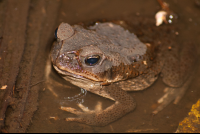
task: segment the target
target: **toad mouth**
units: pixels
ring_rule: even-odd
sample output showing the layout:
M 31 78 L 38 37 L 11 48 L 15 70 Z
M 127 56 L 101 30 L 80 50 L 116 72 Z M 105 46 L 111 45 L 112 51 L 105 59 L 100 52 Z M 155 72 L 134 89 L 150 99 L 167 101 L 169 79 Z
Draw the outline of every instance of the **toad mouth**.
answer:
M 53 65 L 53 67 L 54 67 L 56 71 L 58 71 L 59 74 L 67 76 L 76 78 L 81 79 L 88 79 L 83 77 L 83 76 L 71 73 L 65 70 L 62 70 L 57 67 Z

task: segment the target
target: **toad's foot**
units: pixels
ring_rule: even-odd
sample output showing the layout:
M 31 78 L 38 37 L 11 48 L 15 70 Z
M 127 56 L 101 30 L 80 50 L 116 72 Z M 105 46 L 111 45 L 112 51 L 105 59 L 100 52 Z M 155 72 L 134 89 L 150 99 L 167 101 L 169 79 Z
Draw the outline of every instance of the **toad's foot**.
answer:
M 79 111 L 73 108 L 69 107 L 65 107 L 61 106 L 61 110 L 63 110 L 77 115 L 78 116 L 80 117 L 76 118 L 66 118 L 66 121 L 70 121 L 83 122 L 88 122 L 89 124 L 89 120 L 86 119 L 89 118 L 94 118 L 95 114 L 100 114 L 98 113 L 102 112 L 102 103 L 100 102 L 98 102 L 95 108 L 95 110 L 89 110 L 88 107 L 86 107 L 83 105 L 82 104 L 78 104 L 79 108 L 83 109 L 81 110 L 83 111 Z
M 182 86 L 177 88 L 173 87 L 166 87 L 164 90 L 165 94 L 157 101 L 160 105 L 151 113 L 156 114 L 164 108 L 171 102 L 174 100 L 174 104 L 177 104 L 183 96 L 185 93 L 185 92 L 188 88 L 193 78 L 193 76 L 190 76 L 190 77 Z
M 81 111 L 80 111 L 70 107 L 65 107 L 61 106 L 61 110 L 65 110 L 66 111 L 77 115 L 79 117 L 72 118 L 74 117 L 66 118 L 66 121 L 73 121 L 81 123 L 84 123 L 90 125 L 100 126 L 104 126 L 115 120 L 123 115 L 127 113 L 127 111 L 129 111 L 131 110 L 124 107 L 118 102 L 117 102 L 113 105 L 109 107 L 104 110 L 102 110 L 102 105 L 99 101 L 95 108 L 95 110 L 89 110 L 88 108 L 81 104 L 78 104 L 78 106 L 83 110 Z M 118 110 L 120 109 L 124 109 L 122 113 Z M 130 107 L 132 110 L 131 106 Z
M 101 103 L 99 102 L 96 107 L 95 110 L 90 110 L 86 107 L 81 104 L 78 104 L 78 105 L 82 110 L 83 111 L 79 111 L 73 108 L 69 107 L 61 107 L 61 109 L 66 111 L 77 115 L 79 117 L 75 118 L 68 118 L 65 120 L 70 121 L 75 121 L 80 123 L 84 123 L 89 125 L 100 126 L 104 126 L 118 119 L 136 108 L 136 104 L 133 98 L 120 88 L 117 86 L 113 84 L 111 84 L 111 85 L 103 87 L 102 88 L 100 93 L 99 91 L 99 95 L 104 96 L 110 96 L 111 99 L 115 101 L 115 103 L 105 109 L 102 109 Z
M 95 110 L 89 110 L 88 107 L 83 106 L 85 105 L 79 104 L 78 103 L 79 108 L 80 108 L 84 111 L 82 112 L 70 107 L 65 107 L 61 106 L 61 110 L 62 110 L 75 114 L 80 116 L 84 116 L 84 114 L 92 114 L 96 112 L 102 111 L 102 103 L 100 102 L 98 102 L 95 108 Z M 71 121 L 67 119 L 74 119 L 72 121 L 77 118 L 68 118 L 65 120 L 69 121 Z

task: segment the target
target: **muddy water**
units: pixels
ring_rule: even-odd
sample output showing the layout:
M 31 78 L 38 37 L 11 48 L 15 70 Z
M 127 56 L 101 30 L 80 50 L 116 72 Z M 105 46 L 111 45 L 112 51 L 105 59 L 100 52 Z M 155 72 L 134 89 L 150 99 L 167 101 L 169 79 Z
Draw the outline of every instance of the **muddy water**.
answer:
M 58 82 L 55 84 L 47 84 L 46 88 L 39 93 L 39 106 L 32 119 L 32 123 L 28 129 L 28 132 L 174 132 L 177 128 L 178 124 L 187 114 L 190 109 L 192 104 L 195 103 L 200 96 L 200 87 L 199 80 L 200 68 L 197 69 L 195 78 L 183 98 L 178 105 L 171 104 L 158 114 L 154 116 L 151 115 L 152 110 L 156 107 L 156 102 L 163 94 L 162 90 L 165 86 L 160 78 L 149 88 L 143 91 L 129 93 L 137 100 L 137 108 L 132 112 L 112 123 L 104 127 L 95 127 L 77 123 L 75 122 L 67 122 L 63 119 L 67 117 L 75 117 L 75 115 L 66 112 L 59 109 L 59 105 L 66 106 L 71 106 L 77 109 L 76 103 L 82 103 L 90 109 L 93 109 L 99 100 L 103 103 L 103 108 L 110 106 L 113 102 L 91 93 L 87 92 L 86 96 L 82 94 L 79 100 L 73 98 L 69 101 L 66 97 L 73 97 L 76 95 L 81 93 L 81 89 L 65 82 L 63 79 L 56 75 L 54 71 L 51 72 L 51 78 Z M 156 0 L 126 0 L 122 1 L 118 0 L 112 0 L 108 1 L 104 0 L 94 1 L 70 1 L 61 1 L 61 4 L 56 22 L 57 25 L 62 22 L 73 24 L 81 22 L 88 22 L 103 19 L 115 20 L 123 18 L 127 16 L 131 16 L 144 15 L 154 17 L 155 14 L 160 8 Z M 175 0 L 169 0 L 168 3 L 173 11 L 178 14 L 179 17 L 176 24 L 179 28 L 179 33 L 178 37 L 180 41 L 186 39 L 191 40 L 197 44 L 199 49 L 200 41 L 200 33 L 199 29 L 200 21 L 200 6 L 194 3 L 199 1 Z
M 81 92 L 81 89 L 65 81 L 59 76 L 58 76 L 54 70 L 51 70 L 50 77 L 46 82 L 46 86 L 44 85 L 39 89 L 38 105 L 37 110 L 33 116 L 32 121 L 27 130 L 27 132 L 174 132 L 177 128 L 179 122 L 186 116 L 192 106 L 200 97 L 200 70 L 199 67 L 196 71 L 194 79 L 182 100 L 176 106 L 172 103 L 162 111 L 153 117 L 150 113 L 157 107 L 156 102 L 163 94 L 164 85 L 161 79 L 159 79 L 149 88 L 143 91 L 135 92 L 130 92 L 130 95 L 134 97 L 137 102 L 137 108 L 132 112 L 112 123 L 104 127 L 95 127 L 73 122 L 66 122 L 64 119 L 68 117 L 76 117 L 72 114 L 59 109 L 60 105 L 65 106 L 71 106 L 78 109 L 75 103 L 82 103 L 90 109 L 94 109 L 94 108 L 98 101 L 102 102 L 104 109 L 114 103 L 109 100 L 88 92 L 85 94 Z M 110 1 L 102 0 L 83 0 L 85 1 L 77 0 L 57 0 L 57 9 L 47 9 L 51 12 L 45 16 L 49 21 L 44 21 L 40 38 L 42 44 L 48 44 L 47 47 L 41 46 L 39 52 L 43 52 L 43 56 L 37 59 L 35 64 L 37 65 L 46 64 L 45 56 L 47 57 L 50 46 L 52 42 L 53 35 L 53 30 L 49 30 L 48 26 L 50 25 L 51 29 L 55 29 L 62 22 L 66 22 L 70 24 L 75 24 L 81 22 L 91 22 L 104 19 L 113 20 L 118 20 L 124 18 L 131 21 L 131 17 L 138 16 L 147 16 L 153 18 L 155 14 L 160 8 L 156 0 L 108 0 Z M 200 31 L 199 27 L 200 23 L 200 5 L 194 3 L 200 2 L 197 0 L 169 0 L 166 2 L 170 5 L 170 9 L 177 13 L 179 17 L 175 24 L 179 29 L 178 40 L 182 41 L 186 39 L 195 42 L 198 46 L 198 53 L 200 53 Z M 35 74 L 32 76 L 37 78 L 31 83 L 36 83 L 42 80 L 42 77 L 37 77 L 39 73 L 44 74 L 44 70 L 43 65 L 41 68 L 37 68 Z M 49 6 L 43 4 L 39 9 L 35 9 L 34 2 L 31 0 L 30 8 L 33 10 L 40 10 L 44 14 L 46 13 L 44 9 Z M 36 20 L 40 18 L 39 14 L 37 16 Z M 46 31 L 51 31 L 52 33 L 46 33 Z M 30 36 L 31 39 L 36 36 Z M 50 18 L 56 18 L 53 20 Z M 35 23 L 41 23 L 36 21 Z M 77 95 L 79 97 L 73 97 Z

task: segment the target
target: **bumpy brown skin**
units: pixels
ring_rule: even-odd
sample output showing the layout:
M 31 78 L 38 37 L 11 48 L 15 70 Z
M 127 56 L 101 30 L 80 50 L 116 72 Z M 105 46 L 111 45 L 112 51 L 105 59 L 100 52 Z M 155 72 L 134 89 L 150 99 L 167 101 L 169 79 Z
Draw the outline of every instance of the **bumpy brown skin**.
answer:
M 177 103 L 183 95 L 189 84 L 192 78 L 189 74 L 192 70 L 195 60 L 195 54 L 190 52 L 194 50 L 193 45 L 183 44 L 181 49 L 177 47 L 174 42 L 159 42 L 159 40 L 154 40 L 153 44 L 144 45 L 136 36 L 118 25 L 111 23 L 102 23 L 89 27 L 87 30 L 80 26 L 76 25 L 72 27 L 66 23 L 62 23 L 58 28 L 58 41 L 53 46 L 51 52 L 51 59 L 54 67 L 63 77 L 65 79 L 73 84 L 106 98 L 116 101 L 114 104 L 104 110 L 99 107 L 95 110 L 89 110 L 79 103 L 79 107 L 85 112 L 78 111 L 75 109 L 68 107 L 61 107 L 61 109 L 78 115 L 78 118 L 67 118 L 66 121 L 76 121 L 81 123 L 85 123 L 89 125 L 102 126 L 106 125 L 116 120 L 131 111 L 137 106 L 133 98 L 124 91 L 133 91 L 142 90 L 150 86 L 157 79 L 160 72 L 163 74 L 163 80 L 169 87 L 166 93 L 169 97 L 162 97 L 162 103 L 154 112 L 155 114 L 164 108 L 168 104 L 175 99 Z M 98 55 L 100 58 L 97 64 L 90 66 L 86 64 L 85 58 L 94 55 Z M 172 51 L 168 49 L 165 44 L 173 47 Z M 158 51 L 157 47 L 158 45 L 164 45 Z M 180 53 L 176 53 L 180 50 Z

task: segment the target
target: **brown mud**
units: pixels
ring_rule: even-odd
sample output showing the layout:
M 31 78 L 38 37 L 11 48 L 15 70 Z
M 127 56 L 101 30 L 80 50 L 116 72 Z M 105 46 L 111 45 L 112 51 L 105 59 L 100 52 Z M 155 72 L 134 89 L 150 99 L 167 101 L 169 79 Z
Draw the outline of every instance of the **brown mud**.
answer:
M 143 91 L 135 92 L 130 92 L 137 102 L 137 108 L 132 112 L 112 123 L 104 127 L 95 127 L 73 122 L 66 122 L 64 119 L 75 115 L 66 112 L 59 109 L 60 105 L 76 107 L 76 101 L 70 102 L 62 99 L 80 93 L 80 89 L 63 80 L 52 69 L 50 77 L 61 84 L 52 84 L 50 89 L 46 84 L 45 75 L 45 67 L 51 45 L 54 39 L 54 31 L 61 22 L 66 22 L 70 24 L 76 24 L 82 22 L 92 22 L 103 19 L 110 20 L 119 20 L 124 19 L 130 21 L 135 21 L 135 17 L 141 16 L 150 18 L 154 18 L 155 13 L 161 9 L 156 0 L 112 0 L 108 1 L 104 0 L 96 0 L 98 1 L 86 0 L 83 1 L 76 0 L 0 0 L 0 87 L 7 85 L 7 89 L 0 89 L 0 131 L 5 132 L 175 132 L 179 124 L 190 110 L 192 105 L 200 98 L 200 72 L 199 65 L 195 73 L 195 77 L 186 93 L 180 102 L 176 106 L 172 103 L 154 117 L 151 113 L 156 107 L 156 102 L 163 94 L 164 84 L 160 78 L 149 88 Z M 169 0 L 165 1 L 170 5 L 170 9 L 179 15 L 177 21 L 171 25 L 178 27 L 177 41 L 183 41 L 185 40 L 194 42 L 197 46 L 198 53 L 200 53 L 200 32 L 199 28 L 200 22 L 200 4 L 199 0 Z M 104 109 L 114 102 L 88 92 L 86 96 L 78 101 L 85 101 L 82 103 L 90 108 L 88 109 L 93 109 L 98 101 L 102 101 Z M 197 59 L 197 66 L 199 64 Z

